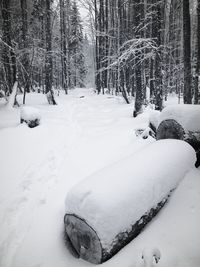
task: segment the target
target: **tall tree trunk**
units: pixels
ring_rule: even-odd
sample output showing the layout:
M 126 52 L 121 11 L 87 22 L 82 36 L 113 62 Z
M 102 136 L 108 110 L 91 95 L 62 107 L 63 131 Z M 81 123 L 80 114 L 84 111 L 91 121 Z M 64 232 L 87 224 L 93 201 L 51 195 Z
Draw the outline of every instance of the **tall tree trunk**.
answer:
M 100 40 L 99 35 L 99 18 L 98 20 L 99 14 L 98 9 L 97 0 L 94 0 L 95 14 L 95 32 L 96 36 L 95 51 L 96 74 L 95 77 L 96 91 L 97 89 L 98 95 L 101 91 L 100 78 L 100 72 L 99 74 L 100 66 L 99 49 L 99 38 Z
M 47 97 L 49 104 L 51 104 L 56 105 L 56 101 L 55 101 L 53 92 L 52 87 L 52 81 L 53 69 L 52 50 L 52 40 L 51 21 L 51 0 L 46 0 L 46 51 L 45 70 L 45 77 L 46 91 Z
M 156 6 L 156 15 L 154 15 L 155 22 L 153 25 L 155 33 L 156 42 L 158 50 L 156 53 L 155 60 L 155 109 L 158 110 L 162 110 L 163 104 L 162 106 L 163 99 L 162 72 L 162 68 L 161 49 L 161 24 L 161 2 L 156 3 L 157 1 L 155 2 Z
M 29 62 L 28 43 L 28 24 L 27 5 L 27 1 L 25 0 L 21 0 L 21 6 L 22 24 L 22 36 L 23 52 L 22 61 L 23 69 L 22 69 L 24 80 L 23 85 L 24 83 L 24 93 L 23 104 L 25 104 L 25 98 L 26 92 L 30 92 L 30 69 Z
M 198 104 L 199 102 L 199 83 L 200 67 L 200 0 L 197 0 L 197 55 L 196 72 L 195 78 L 194 91 L 194 104 Z
M 187 104 L 191 104 L 192 102 L 192 83 L 191 64 L 191 30 L 190 13 L 189 0 L 183 0 L 183 40 L 184 60 L 184 103 Z
M 135 109 L 133 113 L 133 116 L 136 117 L 142 111 L 143 99 L 143 95 L 142 78 L 141 59 L 142 55 L 141 51 L 137 50 L 136 53 L 135 58 L 136 56 L 135 62 L 136 66 L 135 70 L 136 80 L 136 88 L 135 105 Z M 140 7 L 141 9 L 141 4 L 140 0 L 136 0 L 134 1 L 135 5 L 135 25 L 136 29 L 137 29 L 141 22 L 141 12 Z M 141 33 L 136 30 L 136 37 L 138 40 L 141 36 Z
M 62 72 L 62 82 L 63 90 L 64 88 L 66 95 L 68 92 L 68 85 L 67 80 L 68 82 L 67 71 L 67 46 L 66 39 L 67 41 L 66 26 L 66 14 L 65 9 L 64 0 L 60 0 L 60 23 L 61 41 L 61 54 Z

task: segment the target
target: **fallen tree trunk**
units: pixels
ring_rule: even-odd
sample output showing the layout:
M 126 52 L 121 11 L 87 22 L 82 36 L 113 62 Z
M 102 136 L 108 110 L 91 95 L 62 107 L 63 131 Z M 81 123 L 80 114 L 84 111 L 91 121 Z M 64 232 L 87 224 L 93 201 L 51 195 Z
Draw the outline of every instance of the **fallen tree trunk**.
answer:
M 162 111 L 160 117 L 160 121 L 156 133 L 156 140 L 167 139 L 177 139 L 186 141 L 188 143 L 195 149 L 197 156 L 196 166 L 198 167 L 200 164 L 200 106 L 194 105 L 179 105 L 173 106 L 173 105 L 166 108 Z
M 176 140 L 161 140 L 149 145 L 138 154 L 127 158 L 87 178 L 73 188 L 69 193 L 66 199 L 66 213 L 64 218 L 66 242 L 70 250 L 74 255 L 92 263 L 99 264 L 109 259 L 139 234 L 147 223 L 155 216 L 164 205 L 172 192 L 190 169 L 193 168 L 195 161 L 195 153 L 191 146 L 184 142 Z

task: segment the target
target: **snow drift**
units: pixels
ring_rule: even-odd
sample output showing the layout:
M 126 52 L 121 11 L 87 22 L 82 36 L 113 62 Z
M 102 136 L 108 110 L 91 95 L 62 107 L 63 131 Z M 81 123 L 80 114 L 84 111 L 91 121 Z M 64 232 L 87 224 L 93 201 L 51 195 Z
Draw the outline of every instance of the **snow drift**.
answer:
M 174 140 L 161 140 L 149 145 L 137 154 L 128 157 L 90 176 L 75 186 L 68 194 L 66 198 L 66 203 L 65 228 L 67 243 L 77 256 L 93 263 L 102 263 L 110 258 L 135 237 L 139 234 L 143 227 L 153 218 L 166 202 L 169 196 L 190 169 L 194 166 L 196 158 L 194 149 L 184 141 Z

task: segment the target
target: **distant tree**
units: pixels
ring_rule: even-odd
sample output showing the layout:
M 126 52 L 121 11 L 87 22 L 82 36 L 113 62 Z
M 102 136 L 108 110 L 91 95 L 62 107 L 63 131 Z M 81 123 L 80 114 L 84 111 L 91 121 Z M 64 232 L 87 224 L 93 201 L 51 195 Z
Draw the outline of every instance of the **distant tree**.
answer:
M 46 50 L 45 69 L 45 81 L 47 98 L 50 105 L 51 104 L 56 105 L 56 102 L 54 98 L 54 94 L 52 88 L 53 78 L 52 80 L 53 68 L 52 49 L 52 37 L 51 18 L 51 0 L 46 0 Z
M 199 83 L 200 67 L 200 0 L 197 0 L 197 56 L 196 71 L 195 76 L 194 93 L 194 104 L 198 104 L 200 99 L 199 92 Z
M 65 1 L 63 0 L 59 0 L 60 8 L 60 26 L 61 44 L 61 55 L 62 73 L 62 86 L 65 91 L 66 95 L 68 92 L 68 79 L 67 66 L 68 68 L 67 59 L 67 27 L 66 23 L 67 21 L 66 12 L 65 8 L 66 9 Z
M 83 33 L 83 28 L 79 12 L 76 1 L 73 1 L 72 5 L 71 18 L 70 22 L 71 26 L 70 30 L 69 49 L 70 56 L 71 58 L 71 77 L 73 81 L 73 85 L 75 86 L 84 87 L 84 82 L 86 75 L 85 59 L 83 46 L 84 42 Z
M 25 105 L 25 96 L 26 92 L 30 92 L 30 69 L 29 60 L 28 41 L 28 15 L 27 4 L 27 0 L 20 0 L 21 6 L 22 27 L 22 45 L 23 53 L 21 62 L 22 62 L 23 83 L 24 87 L 24 95 L 23 102 Z
M 155 38 L 156 38 L 156 44 L 158 49 L 155 56 L 155 74 L 154 72 L 155 78 L 155 109 L 161 111 L 163 107 L 163 91 L 162 68 L 162 58 L 161 54 L 162 36 L 162 18 L 163 8 L 164 6 L 161 1 L 159 1 L 157 2 L 157 0 L 154 2 L 155 8 L 155 14 L 153 17 L 153 27 L 152 32 L 154 33 L 152 37 Z
M 191 63 L 191 31 L 190 12 L 190 7 L 189 0 L 183 0 L 183 49 L 184 69 L 184 96 L 183 96 L 185 105 L 186 104 L 191 104 L 192 102 L 192 82 Z
M 138 49 L 135 54 L 135 63 L 136 67 L 135 70 L 136 88 L 135 104 L 135 108 L 133 114 L 134 118 L 135 117 L 140 113 L 141 113 L 143 102 L 143 92 L 142 75 L 141 61 L 142 59 L 142 52 Z M 139 27 L 141 23 L 142 17 L 141 18 L 142 13 L 142 9 L 143 7 L 141 3 L 141 0 L 136 0 L 134 1 L 135 5 L 135 25 L 134 25 L 136 30 L 135 31 L 135 37 L 138 39 L 142 37 L 141 34 L 141 30 L 140 32 Z

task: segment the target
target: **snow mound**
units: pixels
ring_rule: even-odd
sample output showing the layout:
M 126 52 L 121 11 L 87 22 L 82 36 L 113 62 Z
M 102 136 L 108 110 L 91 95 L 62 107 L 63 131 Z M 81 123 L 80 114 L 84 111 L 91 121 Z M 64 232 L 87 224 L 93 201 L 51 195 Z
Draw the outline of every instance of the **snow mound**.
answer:
M 21 112 L 20 115 L 21 119 L 22 119 L 27 122 L 30 121 L 37 120 L 35 119 L 39 120 L 41 119 L 41 115 L 38 109 L 31 107 L 25 106 L 21 108 Z
M 155 110 L 151 110 L 149 118 L 149 122 L 154 128 L 155 126 L 155 130 L 158 126 L 159 124 L 159 117 L 161 113 L 160 112 L 160 111 Z
M 172 190 L 176 188 L 179 183 L 190 169 L 194 167 L 196 157 L 193 148 L 184 141 L 176 140 L 160 140 L 150 144 L 136 155 L 135 154 L 124 159 L 90 176 L 72 188 L 66 198 L 66 213 L 70 214 L 74 214 L 82 218 L 95 230 L 103 245 L 109 250 L 112 240 L 120 233 L 126 231 L 147 212 L 165 198 Z
M 164 109 L 161 113 L 159 119 L 159 123 L 163 122 L 161 121 L 172 119 L 176 121 L 187 131 L 199 132 L 200 130 L 200 105 L 196 105 L 187 104 L 183 105 L 171 105 L 165 108 Z

